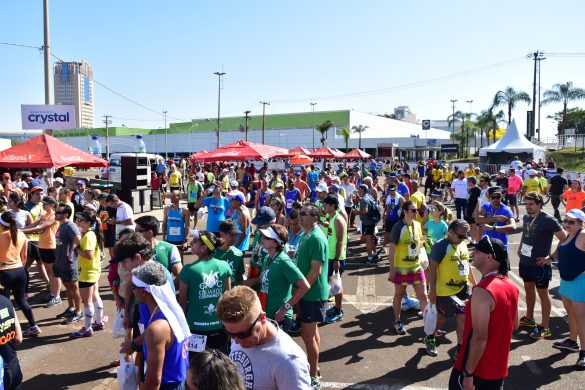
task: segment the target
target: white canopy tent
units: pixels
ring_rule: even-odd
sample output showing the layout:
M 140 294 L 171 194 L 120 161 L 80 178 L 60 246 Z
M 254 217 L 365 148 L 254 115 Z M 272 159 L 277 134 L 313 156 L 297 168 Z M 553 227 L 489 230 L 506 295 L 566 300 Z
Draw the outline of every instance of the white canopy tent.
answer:
M 484 147 L 479 150 L 480 163 L 506 164 L 516 156 L 523 160 L 530 155 L 536 162 L 540 159 L 545 162 L 545 149 L 529 141 L 518 129 L 513 119 L 506 132 L 500 140 L 488 146 Z

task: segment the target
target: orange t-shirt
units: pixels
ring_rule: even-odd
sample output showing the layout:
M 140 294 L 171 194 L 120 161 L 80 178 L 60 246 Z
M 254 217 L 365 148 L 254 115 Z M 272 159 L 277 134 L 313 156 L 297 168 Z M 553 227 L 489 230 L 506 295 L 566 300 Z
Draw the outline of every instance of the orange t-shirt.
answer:
M 26 260 L 26 249 L 24 252 L 24 259 L 21 258 L 21 252 L 27 243 L 27 239 L 24 233 L 18 231 L 16 245 L 13 245 L 11 238 L 10 231 L 8 230 L 3 230 L 0 234 L 0 270 L 14 269 L 16 268 L 23 267 L 23 264 Z
M 44 229 L 44 230 L 39 236 L 39 248 L 44 249 L 56 249 L 56 237 L 55 239 L 56 232 L 59 226 L 59 222 L 55 221 L 50 227 Z M 56 214 L 53 213 L 49 214 L 41 215 L 40 219 L 42 222 L 54 216 Z
M 581 209 L 583 206 L 583 202 L 585 199 L 585 191 L 579 191 L 575 192 L 571 189 L 566 191 L 561 195 L 566 201 L 566 211 L 574 209 Z

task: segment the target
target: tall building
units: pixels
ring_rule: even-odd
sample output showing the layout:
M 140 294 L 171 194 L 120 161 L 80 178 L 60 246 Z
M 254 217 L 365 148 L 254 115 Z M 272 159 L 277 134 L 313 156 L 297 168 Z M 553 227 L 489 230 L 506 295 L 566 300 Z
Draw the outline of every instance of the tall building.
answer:
M 70 105 L 74 105 L 76 109 L 76 127 L 81 128 L 93 128 L 94 124 L 93 76 L 93 72 L 88 62 L 84 59 L 81 63 L 77 62 L 59 62 L 55 64 L 54 75 L 54 88 L 55 104 Z
M 396 115 L 396 119 L 401 120 L 408 123 L 417 123 L 416 116 L 410 109 L 408 106 L 400 106 L 395 108 L 394 109 L 394 114 Z

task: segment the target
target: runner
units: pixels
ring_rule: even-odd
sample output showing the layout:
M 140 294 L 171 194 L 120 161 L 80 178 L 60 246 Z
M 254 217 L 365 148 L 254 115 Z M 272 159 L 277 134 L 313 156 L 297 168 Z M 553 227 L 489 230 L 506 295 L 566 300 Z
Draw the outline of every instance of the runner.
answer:
M 236 237 L 236 239 L 234 246 L 244 253 L 249 250 L 250 245 L 251 221 L 250 213 L 246 206 L 244 205 L 245 201 L 244 195 L 239 192 L 230 192 L 231 199 L 230 202 L 233 212 L 231 216 L 231 219 L 236 222 L 236 226 L 241 233 Z
M 189 181 L 187 185 L 186 191 L 187 197 L 187 207 L 190 213 L 191 218 L 193 218 L 193 227 L 196 228 L 197 226 L 197 220 L 198 218 L 197 213 L 198 209 L 196 207 L 197 200 L 203 195 L 204 191 L 202 184 L 197 180 L 197 175 L 193 174 L 189 176 Z
M 176 191 L 180 192 L 181 190 L 182 176 L 174 163 L 170 167 L 169 181 L 170 189 L 171 193 L 175 191 Z
M 259 210 L 261 207 L 268 206 L 270 203 L 273 192 L 269 187 L 268 180 L 263 178 L 262 182 L 262 186 L 258 192 L 257 193 L 255 202 L 256 204 L 256 210 Z
M 180 206 L 180 192 L 172 189 L 170 198 L 171 202 L 167 207 L 166 205 L 163 212 L 162 235 L 163 240 L 177 247 L 182 261 L 183 255 L 188 238 L 187 239 L 190 223 L 190 214 L 189 210 Z
M 299 189 L 295 187 L 295 183 L 293 179 L 288 179 L 287 184 L 287 188 L 285 192 L 285 199 L 286 201 L 285 206 L 287 217 L 292 209 L 292 204 L 297 201 L 302 201 L 303 198 Z
M 465 220 L 469 223 L 470 227 L 471 235 L 471 243 L 474 244 L 478 242 L 481 237 L 478 229 L 475 218 L 478 212 L 478 207 L 480 200 L 482 189 L 477 186 L 477 180 L 475 176 L 467 177 L 468 191 L 468 195 L 466 208 L 465 213 Z
M 0 344 L 0 355 L 2 362 L 2 374 L 3 378 L 0 379 L 0 387 L 5 390 L 14 390 L 19 389 L 23 378 L 21 369 L 17 355 L 16 346 L 21 344 L 23 340 L 23 336 L 19 320 L 11 301 L 2 295 L 0 295 L 0 312 L 4 314 L 0 321 L 0 339 L 6 341 Z
M 208 349 L 196 355 L 190 360 L 185 383 L 187 389 L 214 390 L 246 390 L 242 378 L 238 372 L 235 364 L 225 354 L 218 350 L 214 349 Z
M 559 222 L 562 222 L 559 210 L 559 207 L 561 203 L 561 196 L 566 190 L 568 185 L 567 180 L 562 176 L 564 171 L 562 168 L 557 168 L 557 173 L 549 180 L 550 184 L 548 188 L 548 193 L 550 194 L 551 204 L 554 210 L 554 216 Z
M 115 224 L 116 238 L 119 238 L 119 232 L 127 228 L 134 230 L 133 212 L 132 207 L 128 204 L 124 202 L 115 194 L 108 194 L 106 200 L 109 207 L 116 209 Z
M 400 211 L 405 200 L 401 195 L 397 193 L 395 184 L 392 184 L 387 187 L 388 193 L 385 201 L 384 216 L 384 232 L 385 230 L 384 239 L 385 245 L 389 245 L 390 234 L 394 225 L 399 221 L 400 217 Z
M 506 205 L 502 204 L 502 190 L 498 187 L 491 187 L 488 191 L 490 198 L 490 203 L 483 205 L 477 217 L 478 229 L 480 229 L 482 236 L 487 235 L 493 238 L 499 238 L 508 248 L 508 234 L 511 234 L 515 232 L 516 226 L 512 211 Z
M 582 186 L 580 181 L 577 179 L 571 182 L 571 188 L 564 192 L 561 196 L 561 200 L 565 207 L 567 211 L 574 209 L 580 209 L 584 206 L 585 202 L 585 191 L 582 190 Z
M 200 197 L 196 204 L 196 208 L 203 206 L 207 207 L 208 211 L 207 216 L 207 226 L 206 224 L 207 231 L 214 233 L 215 236 L 219 235 L 219 223 L 227 218 L 227 210 L 231 208 L 229 200 L 222 195 L 222 187 L 221 182 L 216 181 L 213 185 L 208 188 L 207 191 L 210 195 L 204 198 Z
M 377 221 L 374 219 L 375 209 L 378 207 L 376 202 L 370 194 L 370 190 L 364 183 L 359 186 L 357 197 L 359 200 L 359 210 L 354 210 L 355 214 L 360 216 L 361 227 L 361 231 L 365 239 L 367 254 L 366 264 L 376 264 L 380 259 L 379 255 L 375 251 L 376 245 L 374 239 L 375 229 Z M 378 212 L 378 218 L 379 216 L 379 210 Z
M 515 214 L 515 221 L 519 222 L 518 194 L 521 190 L 523 181 L 521 177 L 517 175 L 515 169 L 511 168 L 509 171 L 507 193 L 507 201 L 509 206 Z
M 243 283 L 243 276 L 245 272 L 244 257 L 243 252 L 234 246 L 237 238 L 242 232 L 237 226 L 235 221 L 231 220 L 221 221 L 219 228 L 220 230 L 220 238 L 222 239 L 223 243 L 215 249 L 213 256 L 215 258 L 226 261 L 230 267 L 233 276 L 232 281 L 232 286 L 233 286 Z
M 457 178 L 453 180 L 450 189 L 451 195 L 454 200 L 456 211 L 456 215 L 457 219 L 465 219 L 466 215 L 467 208 L 468 190 L 468 184 L 463 171 L 457 171 Z

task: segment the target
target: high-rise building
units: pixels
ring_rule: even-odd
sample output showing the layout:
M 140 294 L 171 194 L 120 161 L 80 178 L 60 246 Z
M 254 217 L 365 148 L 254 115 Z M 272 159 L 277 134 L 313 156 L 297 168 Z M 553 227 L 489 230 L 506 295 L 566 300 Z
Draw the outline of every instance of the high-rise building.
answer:
M 407 106 L 401 106 L 394 108 L 394 113 L 396 117 L 396 119 L 401 120 L 408 123 L 413 123 L 413 124 L 417 122 L 415 114 L 411 112 L 410 108 Z
M 84 59 L 81 63 L 77 62 L 59 62 L 55 64 L 54 75 L 54 88 L 55 104 L 70 105 L 74 105 L 76 109 L 76 127 L 81 128 L 93 128 L 94 124 L 93 78 L 93 72 L 88 62 Z

